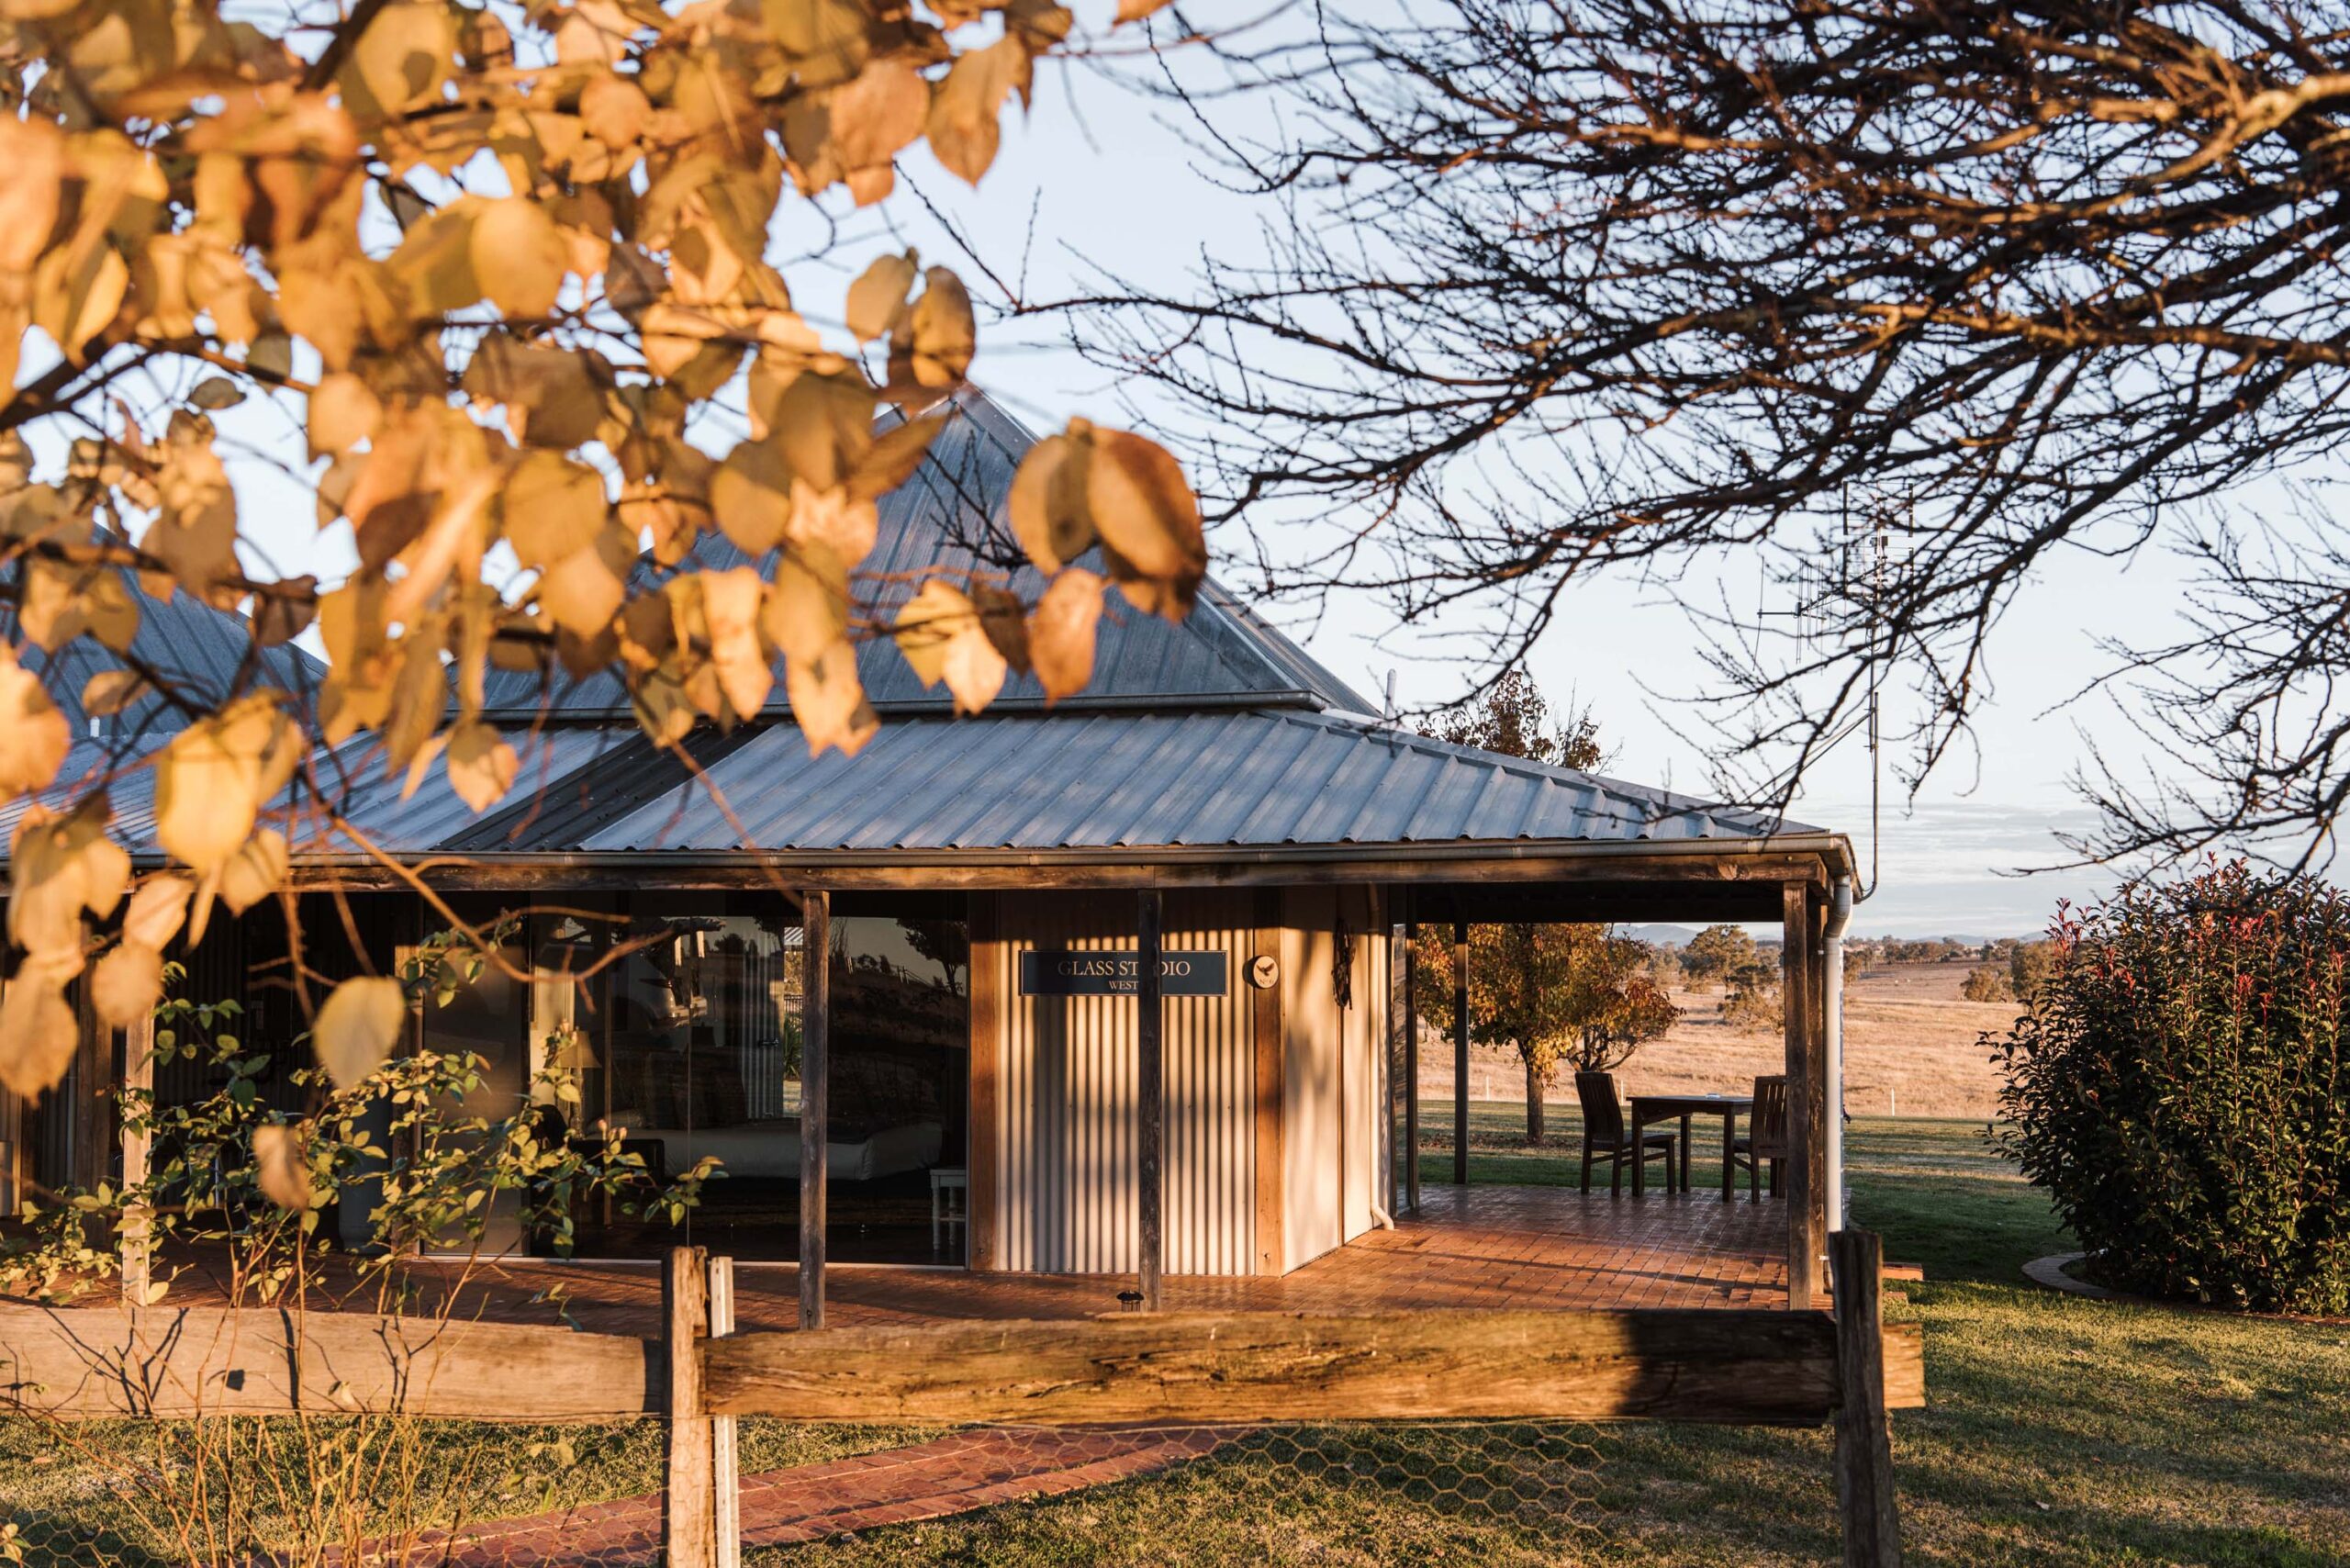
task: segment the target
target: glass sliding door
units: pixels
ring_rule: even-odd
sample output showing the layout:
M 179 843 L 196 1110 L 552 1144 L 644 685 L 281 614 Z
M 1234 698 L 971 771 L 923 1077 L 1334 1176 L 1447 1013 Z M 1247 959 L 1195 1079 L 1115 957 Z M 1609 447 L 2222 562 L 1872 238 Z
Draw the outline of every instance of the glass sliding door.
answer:
M 968 943 L 963 898 L 839 895 L 834 901 L 831 986 L 828 1256 L 845 1261 L 962 1264 L 966 1258 L 968 1198 Z
M 679 1226 L 632 1216 L 621 1203 L 597 1201 L 574 1216 L 576 1256 L 652 1258 L 688 1241 L 749 1261 L 789 1260 L 798 1255 L 802 1092 L 803 935 L 796 906 L 779 894 L 744 892 L 583 896 L 534 911 L 504 955 L 529 984 L 491 965 L 446 1006 L 427 1008 L 427 1043 L 480 1054 L 489 1068 L 475 1112 L 509 1114 L 546 1066 L 575 1073 L 580 1098 L 561 1104 L 541 1091 L 538 1111 L 550 1135 L 597 1140 L 616 1129 L 652 1178 L 665 1184 L 705 1159 L 716 1162 L 699 1204 Z M 831 964 L 830 1256 L 841 1261 L 960 1265 L 966 1258 L 968 1209 L 968 958 L 964 899 L 895 894 L 835 898 Z M 499 1238 L 543 1250 L 544 1238 Z
M 796 1254 L 800 1160 L 800 931 L 796 913 L 779 896 L 707 895 L 630 900 L 613 930 L 616 956 L 603 972 L 604 1125 L 621 1129 L 654 1177 L 665 1182 L 710 1158 L 719 1170 L 683 1226 L 630 1225 L 616 1215 L 598 1250 L 632 1254 L 688 1241 L 747 1260 L 786 1260 Z

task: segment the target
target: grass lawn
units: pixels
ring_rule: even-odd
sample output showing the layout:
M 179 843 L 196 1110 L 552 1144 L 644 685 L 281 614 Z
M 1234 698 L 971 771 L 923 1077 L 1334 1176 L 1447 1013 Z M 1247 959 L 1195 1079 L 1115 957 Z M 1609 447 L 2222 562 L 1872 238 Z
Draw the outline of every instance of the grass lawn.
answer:
M 2022 1282 L 2020 1264 L 2065 1245 L 2042 1200 L 1985 1147 L 1981 1123 L 1861 1120 L 1848 1137 L 1856 1220 L 1884 1233 L 1890 1258 L 1924 1264 L 1929 1279 L 1889 1310 L 1924 1321 L 1930 1409 L 1896 1416 L 1895 1450 L 1910 1562 L 1958 1564 L 2350 1564 L 2350 1326 L 2257 1320 L 2062 1297 Z M 1270 1435 L 1158 1477 L 792 1551 L 752 1554 L 766 1568 L 783 1565 L 1375 1564 L 1752 1564 L 1830 1562 L 1839 1555 L 1828 1434 L 1656 1426 L 1573 1429 L 1470 1428 Z M 445 1489 L 458 1476 L 473 1517 L 639 1490 L 655 1482 L 657 1434 L 638 1425 L 525 1434 L 449 1424 L 426 1462 Z M 89 1466 L 37 1423 L 0 1421 L 0 1515 L 28 1525 L 29 1561 L 156 1562 L 138 1550 L 40 1554 L 48 1524 L 90 1530 L 117 1508 Z M 1560 1182 L 1575 1178 L 1572 1111 L 1553 1111 L 1550 1148 L 1514 1148 L 1521 1113 L 1479 1104 L 1471 1134 L 1474 1180 Z M 829 1456 L 891 1438 L 745 1423 L 746 1462 L 771 1465 Z M 1427 1179 L 1449 1177 L 1449 1147 L 1423 1150 Z M 1449 1137 L 1449 1107 L 1428 1104 L 1423 1128 Z M 129 1454 L 136 1438 L 119 1430 L 90 1434 Z M 545 1450 L 567 1437 L 570 1457 Z

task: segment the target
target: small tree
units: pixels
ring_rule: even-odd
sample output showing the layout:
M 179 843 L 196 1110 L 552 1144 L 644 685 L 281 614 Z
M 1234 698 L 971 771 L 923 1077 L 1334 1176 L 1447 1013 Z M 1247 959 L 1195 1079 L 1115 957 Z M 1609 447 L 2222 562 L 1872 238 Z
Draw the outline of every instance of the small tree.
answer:
M 1779 968 L 1759 955 L 1740 964 L 1727 976 L 1725 998 L 1721 1005 L 1722 1016 L 1729 1022 L 1749 1027 L 1776 1027 L 1783 1020 Z
M 1439 712 L 1425 734 L 1449 743 L 1579 770 L 1590 771 L 1606 765 L 1608 754 L 1600 744 L 1597 722 L 1589 706 L 1570 707 L 1561 722 L 1552 724 L 1549 701 L 1521 666 L 1506 671 L 1480 696 Z
M 1680 1014 L 1661 986 L 1643 945 L 1630 938 L 1608 935 L 1598 941 L 1579 946 L 1570 957 L 1568 988 L 1563 1011 L 1578 1021 L 1578 1032 L 1570 1054 L 1577 1071 L 1611 1071 L 1628 1060 L 1639 1045 L 1668 1031 Z
M 2350 977 L 2350 905 L 2337 890 L 2305 878 L 2256 875 L 2241 863 L 2212 866 L 2172 882 L 2137 886 L 2081 913 L 2063 909 L 2053 927 L 2052 966 L 2023 1014 L 1995 1047 L 2006 1079 L 2000 1104 L 2012 1128 L 2001 1138 L 2113 1283 L 2136 1291 L 2259 1310 L 2336 1314 L 2350 1310 L 2350 1053 L 2344 1037 L 2345 977 Z
M 1962 995 L 1964 1000 L 1980 1002 L 1996 1002 L 2011 999 L 2012 994 L 2000 970 L 1989 965 L 1983 965 L 1971 969 L 1962 983 Z
M 2054 964 L 2056 946 L 2047 939 L 2017 944 L 2009 958 L 2009 982 L 2014 994 L 2020 999 L 2029 1001 L 2045 981 Z
M 1693 938 L 1682 955 L 1682 969 L 1691 980 L 1702 982 L 1711 980 L 1727 982 L 1736 972 L 1756 961 L 1758 950 L 1751 935 L 1735 924 L 1719 924 L 1706 927 Z

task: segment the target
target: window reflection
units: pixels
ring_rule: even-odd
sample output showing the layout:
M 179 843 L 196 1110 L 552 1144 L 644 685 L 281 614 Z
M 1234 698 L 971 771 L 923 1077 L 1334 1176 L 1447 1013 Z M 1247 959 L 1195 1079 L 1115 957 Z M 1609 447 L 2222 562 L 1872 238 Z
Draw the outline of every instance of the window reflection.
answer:
M 779 898 L 748 895 L 629 899 L 603 924 L 542 925 L 541 973 L 586 972 L 594 943 L 610 943 L 600 973 L 584 988 L 565 980 L 541 988 L 533 1008 L 545 1019 L 561 1010 L 553 993 L 576 997 L 557 1059 L 579 1071 L 588 1133 L 618 1128 L 655 1178 L 665 1181 L 708 1157 L 721 1165 L 683 1228 L 633 1222 L 619 1212 L 583 1217 L 582 1254 L 647 1257 L 686 1239 L 746 1260 L 787 1260 L 797 1254 L 800 1163 L 802 935 L 796 911 Z M 843 1261 L 959 1263 L 964 1260 L 968 948 L 960 904 L 893 899 L 852 904 L 832 923 L 829 1255 Z

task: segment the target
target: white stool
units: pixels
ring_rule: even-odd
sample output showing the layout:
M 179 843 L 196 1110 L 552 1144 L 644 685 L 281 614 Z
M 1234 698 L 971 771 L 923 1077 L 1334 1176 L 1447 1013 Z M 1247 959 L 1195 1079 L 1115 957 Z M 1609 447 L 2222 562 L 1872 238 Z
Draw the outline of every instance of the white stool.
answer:
M 948 1227 L 967 1225 L 968 1176 L 967 1168 L 934 1167 L 929 1170 L 934 1252 L 942 1249 L 944 1230 Z

